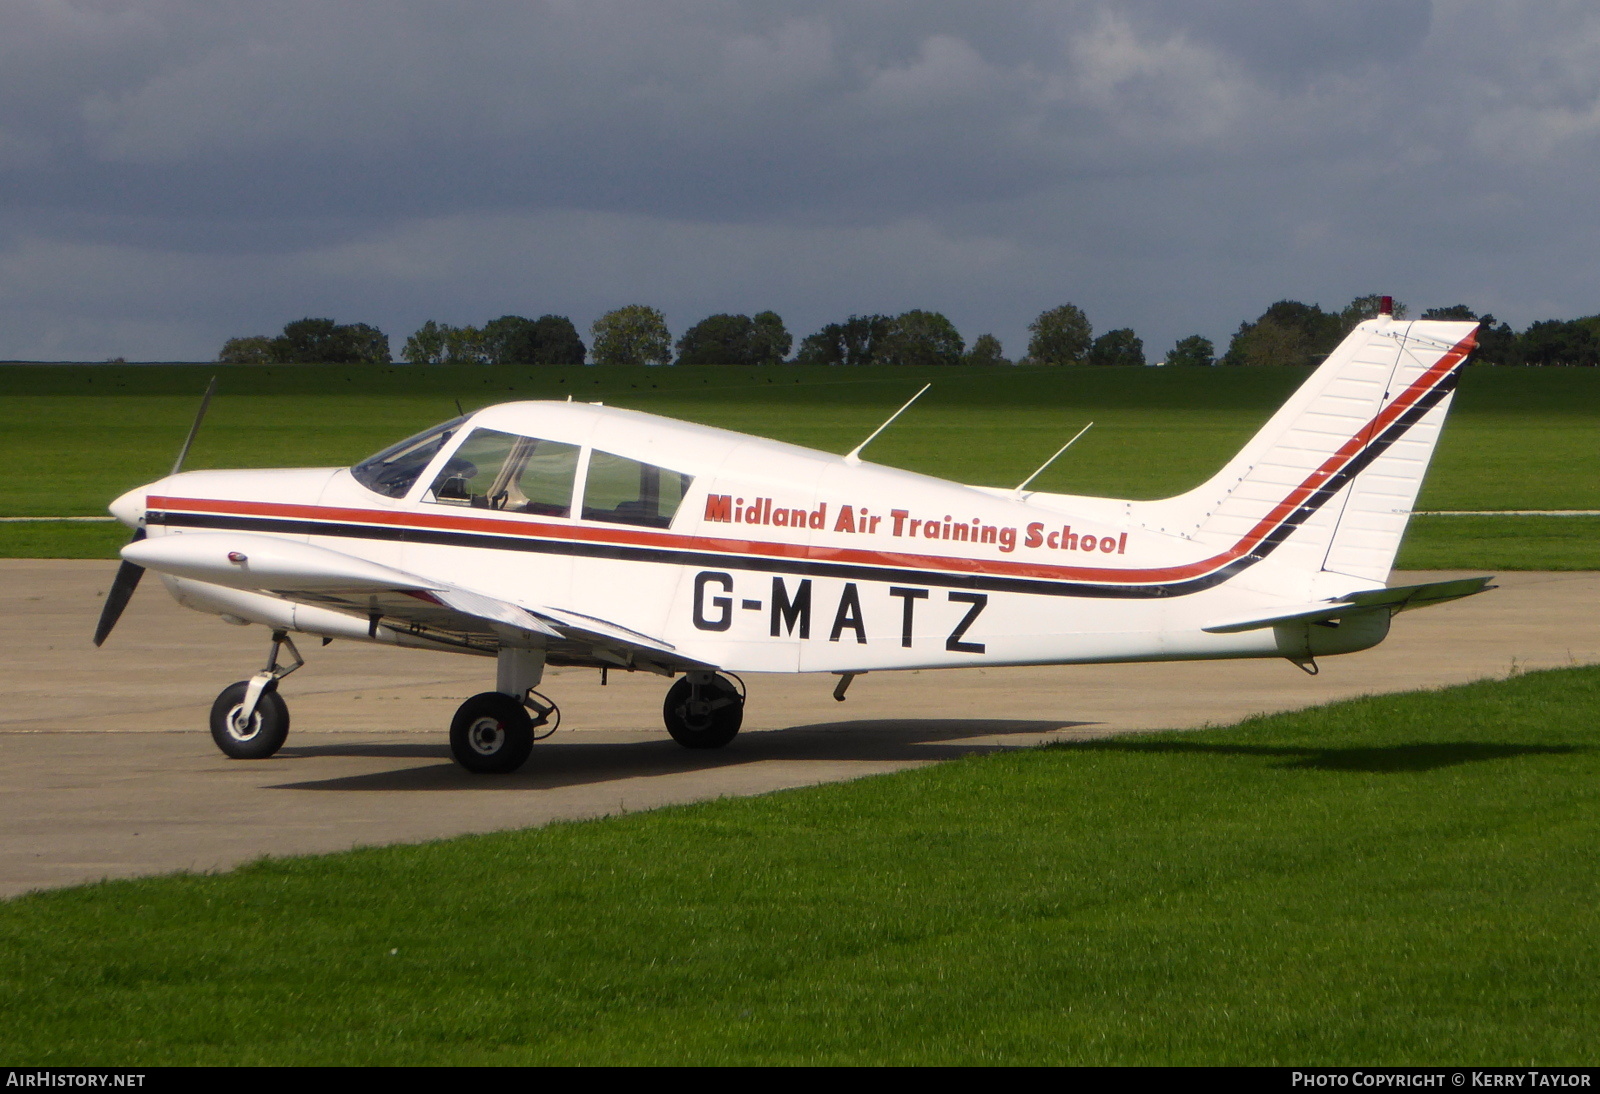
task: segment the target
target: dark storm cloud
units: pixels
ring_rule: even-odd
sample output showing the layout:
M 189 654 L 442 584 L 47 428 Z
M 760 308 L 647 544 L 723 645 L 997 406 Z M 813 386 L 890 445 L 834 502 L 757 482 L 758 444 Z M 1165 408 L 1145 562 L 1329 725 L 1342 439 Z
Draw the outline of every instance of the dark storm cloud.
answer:
M 209 355 L 224 334 L 269 329 L 308 311 L 377 321 L 400 335 L 426 317 L 475 322 L 501 311 L 567 310 L 582 325 L 604 308 L 642 298 L 666 307 L 677 329 L 711 311 L 778 306 L 801 331 L 851 311 L 942 307 L 972 336 L 995 328 L 1015 351 L 1030 315 L 1065 298 L 1084 303 L 1100 328 L 1132 322 L 1158 349 L 1196 328 L 1217 338 L 1280 295 L 1337 302 L 1381 286 L 1424 303 L 1466 300 L 1521 319 L 1598 310 L 1590 199 L 1600 121 L 1600 20 L 1579 3 L 1428 3 L 1424 0 L 1012 3 L 870 2 L 218 3 L 19 1 L 0 11 L 0 356 Z

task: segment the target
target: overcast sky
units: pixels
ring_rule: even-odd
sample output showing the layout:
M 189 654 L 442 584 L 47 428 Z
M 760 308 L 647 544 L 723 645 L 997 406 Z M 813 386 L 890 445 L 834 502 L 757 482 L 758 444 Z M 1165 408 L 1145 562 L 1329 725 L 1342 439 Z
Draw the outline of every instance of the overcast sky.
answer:
M 1388 292 L 1418 308 L 1461 301 L 1514 323 L 1600 312 L 1600 4 L 1562 0 L 1154 0 L 959 3 L 936 0 L 443 2 L 5 0 L 0 15 L 0 359 L 211 359 L 229 335 L 273 332 L 306 314 L 377 324 L 400 346 L 424 319 L 474 325 L 504 313 L 570 315 L 584 336 L 600 312 L 631 302 L 662 307 L 675 336 L 711 312 L 778 310 L 797 338 L 852 313 L 940 309 L 971 339 L 993 331 L 1015 357 L 1037 312 L 1068 300 L 1084 307 L 1096 331 L 1131 325 L 1155 357 L 1196 331 L 1223 345 L 1238 324 L 1284 296 L 1336 308 L 1362 292 Z

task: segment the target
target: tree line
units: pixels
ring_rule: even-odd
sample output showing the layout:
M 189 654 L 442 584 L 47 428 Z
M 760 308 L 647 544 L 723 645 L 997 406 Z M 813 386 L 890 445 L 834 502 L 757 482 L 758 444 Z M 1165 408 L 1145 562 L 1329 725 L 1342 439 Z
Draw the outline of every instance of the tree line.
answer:
M 1070 303 L 1046 310 L 1031 323 L 1026 354 L 1013 363 L 994 334 L 981 334 L 969 347 L 952 322 L 940 312 L 915 309 L 896 315 L 852 315 L 801 339 L 798 348 L 779 314 L 770 310 L 753 315 L 722 313 L 706 317 L 674 341 L 660 309 L 634 304 L 609 311 L 593 322 L 587 347 L 569 318 L 549 313 L 536 319 L 507 314 L 476 327 L 427 322 L 406 339 L 400 357 L 411 364 L 551 366 L 612 365 L 758 366 L 788 363 L 808 365 L 1051 365 L 1140 366 L 1148 364 L 1143 342 L 1131 328 L 1114 328 L 1096 336 L 1083 310 Z M 1278 300 L 1256 319 L 1241 323 L 1221 357 L 1210 339 L 1197 334 L 1178 339 L 1159 364 L 1186 366 L 1237 366 L 1312 365 L 1324 358 L 1357 324 L 1380 313 L 1381 296 L 1361 295 L 1336 312 L 1294 300 Z M 1600 316 L 1536 322 L 1520 333 L 1489 315 L 1460 304 L 1426 309 L 1420 318 L 1481 322 L 1474 361 L 1492 365 L 1600 367 Z M 389 339 L 377 328 L 361 323 L 341 325 L 327 318 L 306 318 L 286 324 L 281 335 L 229 338 L 217 359 L 224 363 L 392 363 Z M 1395 301 L 1392 314 L 1404 319 L 1407 305 Z

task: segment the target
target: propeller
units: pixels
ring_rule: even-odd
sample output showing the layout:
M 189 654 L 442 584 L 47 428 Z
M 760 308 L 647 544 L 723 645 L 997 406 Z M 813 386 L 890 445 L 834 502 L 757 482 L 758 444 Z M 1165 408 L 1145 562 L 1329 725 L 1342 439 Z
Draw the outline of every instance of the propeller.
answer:
M 108 594 L 94 634 L 94 646 L 100 647 L 116 625 L 145 572 L 145 567 L 123 560 L 120 565 Z M 216 388 L 217 378 L 212 377 L 205 392 L 193 423 L 175 462 L 171 474 L 176 475 L 180 472 L 200 427 Z M 128 543 L 136 543 L 146 538 L 146 530 L 142 521 Z
M 94 634 L 94 646 L 100 647 L 117 622 L 142 578 L 146 568 L 124 560 L 119 567 L 106 600 Z M 141 527 L 135 531 L 130 543 L 138 542 L 146 537 L 145 529 Z

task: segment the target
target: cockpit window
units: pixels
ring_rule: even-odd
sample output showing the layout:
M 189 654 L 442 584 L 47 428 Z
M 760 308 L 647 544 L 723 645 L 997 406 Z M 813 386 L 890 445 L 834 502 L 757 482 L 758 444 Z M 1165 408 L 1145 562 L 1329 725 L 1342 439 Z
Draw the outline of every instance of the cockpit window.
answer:
M 692 481 L 692 476 L 598 450 L 592 450 L 590 457 L 584 492 L 582 515 L 585 519 L 660 528 L 668 528 Z
M 387 448 L 354 466 L 350 471 L 359 483 L 377 493 L 392 498 L 404 498 L 423 471 L 465 420 L 465 415 L 434 427 Z
M 579 451 L 578 446 L 480 428 L 474 429 L 455 451 L 434 480 L 424 500 L 440 503 L 562 518 L 570 515 Z

